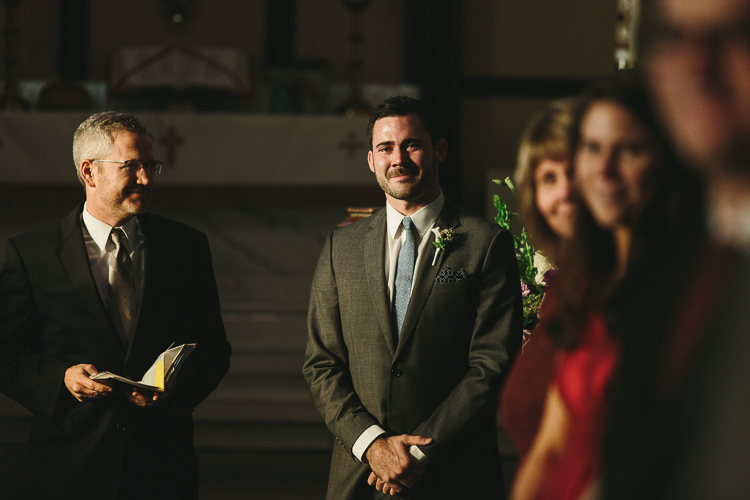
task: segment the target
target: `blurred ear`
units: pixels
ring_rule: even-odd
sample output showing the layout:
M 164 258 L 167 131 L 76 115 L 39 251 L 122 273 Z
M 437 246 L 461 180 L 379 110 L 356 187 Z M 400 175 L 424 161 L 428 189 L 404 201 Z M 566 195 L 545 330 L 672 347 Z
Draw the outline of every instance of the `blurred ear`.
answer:
M 448 145 L 447 141 L 443 138 L 441 138 L 436 145 L 435 152 L 436 150 L 436 158 L 439 162 L 443 162 L 447 157 L 448 149 Z
M 87 187 L 96 187 L 96 186 L 93 174 L 94 167 L 93 163 L 89 160 L 83 160 L 79 167 L 79 171 L 84 182 Z
M 374 174 L 375 172 L 375 170 L 373 162 L 373 154 L 371 149 L 369 152 L 368 150 L 368 164 L 370 169 Z

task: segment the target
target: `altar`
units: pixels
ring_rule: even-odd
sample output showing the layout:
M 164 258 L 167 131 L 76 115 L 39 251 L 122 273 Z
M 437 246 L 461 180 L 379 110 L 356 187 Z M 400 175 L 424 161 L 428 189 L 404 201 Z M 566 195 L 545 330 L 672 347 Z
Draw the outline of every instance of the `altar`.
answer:
M 367 165 L 366 118 L 334 116 L 168 113 L 136 113 L 137 118 L 145 124 L 154 136 L 154 150 L 156 158 L 167 163 L 157 182 L 162 186 L 210 187 L 276 187 L 293 186 L 339 188 L 378 187 Z M 0 185 L 77 185 L 72 156 L 72 142 L 75 129 L 91 114 L 84 112 L 0 112 Z

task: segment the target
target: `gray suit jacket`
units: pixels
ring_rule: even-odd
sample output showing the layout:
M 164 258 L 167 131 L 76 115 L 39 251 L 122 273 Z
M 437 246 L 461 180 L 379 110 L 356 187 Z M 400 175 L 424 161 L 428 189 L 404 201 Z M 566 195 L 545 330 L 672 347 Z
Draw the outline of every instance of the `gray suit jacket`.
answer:
M 435 227 L 454 228 L 459 238 L 432 264 L 434 247 L 429 244 L 421 261 L 399 340 L 391 324 L 384 264 L 386 213 L 384 209 L 369 218 L 336 231 L 329 236 L 320 257 L 313 282 L 308 321 L 308 343 L 303 371 L 309 385 L 312 398 L 338 442 L 334 447 L 328 494 L 329 499 L 380 498 L 384 496 L 366 483 L 370 468 L 352 456 L 351 448 L 362 432 L 376 423 L 393 435 L 410 434 L 433 438 L 434 443 L 420 448 L 428 458 L 428 472 L 413 489 L 401 494 L 403 498 L 502 498 L 503 488 L 496 436 L 496 404 L 501 378 L 512 355 L 520 346 L 522 334 L 522 311 L 519 278 L 511 234 L 447 201 Z M 466 280 L 437 280 L 440 271 L 464 271 Z

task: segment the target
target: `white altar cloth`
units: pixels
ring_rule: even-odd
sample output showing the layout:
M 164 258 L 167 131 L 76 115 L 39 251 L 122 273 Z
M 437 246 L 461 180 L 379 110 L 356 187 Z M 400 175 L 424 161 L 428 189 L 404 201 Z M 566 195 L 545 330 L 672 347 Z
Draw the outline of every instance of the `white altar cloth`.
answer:
M 174 164 L 166 166 L 158 180 L 161 185 L 275 185 L 375 186 L 375 180 L 367 165 L 366 118 L 348 119 L 340 116 L 215 114 L 169 113 L 165 114 L 135 113 L 153 134 L 156 159 L 167 161 L 170 152 L 167 143 L 171 129 L 177 145 L 173 150 Z M 0 183 L 41 184 L 77 184 L 72 154 L 72 138 L 77 127 L 89 114 L 79 112 L 0 112 Z

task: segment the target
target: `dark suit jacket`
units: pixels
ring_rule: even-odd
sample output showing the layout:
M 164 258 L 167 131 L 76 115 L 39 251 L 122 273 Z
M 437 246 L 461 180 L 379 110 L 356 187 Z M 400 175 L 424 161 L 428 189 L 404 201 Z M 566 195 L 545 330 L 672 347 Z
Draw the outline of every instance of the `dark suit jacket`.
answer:
M 654 259 L 650 272 L 635 276 L 642 291 L 639 297 L 631 293 L 621 301 L 619 314 L 624 348 L 619 391 L 614 398 L 604 456 L 604 498 L 618 500 L 648 499 L 685 500 L 747 498 L 750 491 L 750 425 L 750 334 L 750 257 L 725 246 L 709 243 L 702 247 L 681 245 L 681 253 L 668 254 L 672 261 Z
M 399 341 L 391 326 L 384 262 L 386 211 L 332 233 L 325 243 L 313 282 L 308 322 L 309 332 L 304 371 L 314 402 L 339 443 L 334 446 L 328 493 L 328 499 L 380 498 L 384 496 L 366 483 L 370 469 L 352 456 L 351 448 L 362 432 L 376 423 L 393 435 L 410 434 L 433 438 L 435 443 L 421 448 L 429 460 L 428 471 L 419 484 L 401 496 L 405 498 L 503 498 L 503 488 L 496 433 L 496 403 L 501 377 L 512 353 L 519 348 L 522 336 L 522 315 L 519 277 L 510 233 L 446 201 L 435 227 L 453 228 L 460 239 L 439 255 L 436 265 L 432 266 L 434 247 L 429 243 L 418 270 Z M 468 280 L 434 284 L 437 274 L 446 267 L 465 271 Z
M 30 438 L 31 491 L 34 498 L 63 498 L 89 496 L 116 498 L 124 466 L 134 472 L 137 479 L 128 486 L 143 489 L 132 494 L 144 498 L 197 498 L 197 468 L 193 446 L 191 411 L 214 390 L 228 369 L 230 350 L 223 325 L 206 235 L 184 225 L 148 213 L 138 217 L 145 240 L 145 276 L 138 316 L 128 353 L 119 340 L 94 281 L 83 238 L 79 207 L 63 220 L 9 240 L 7 247 L 7 261 L 0 274 L 0 390 L 29 409 L 34 415 Z M 158 355 L 172 344 L 198 343 L 179 374 L 176 389 L 161 405 L 142 409 L 127 401 L 122 386 L 111 396 L 78 402 L 63 385 L 66 368 L 81 363 L 92 363 L 97 369 L 140 379 Z

